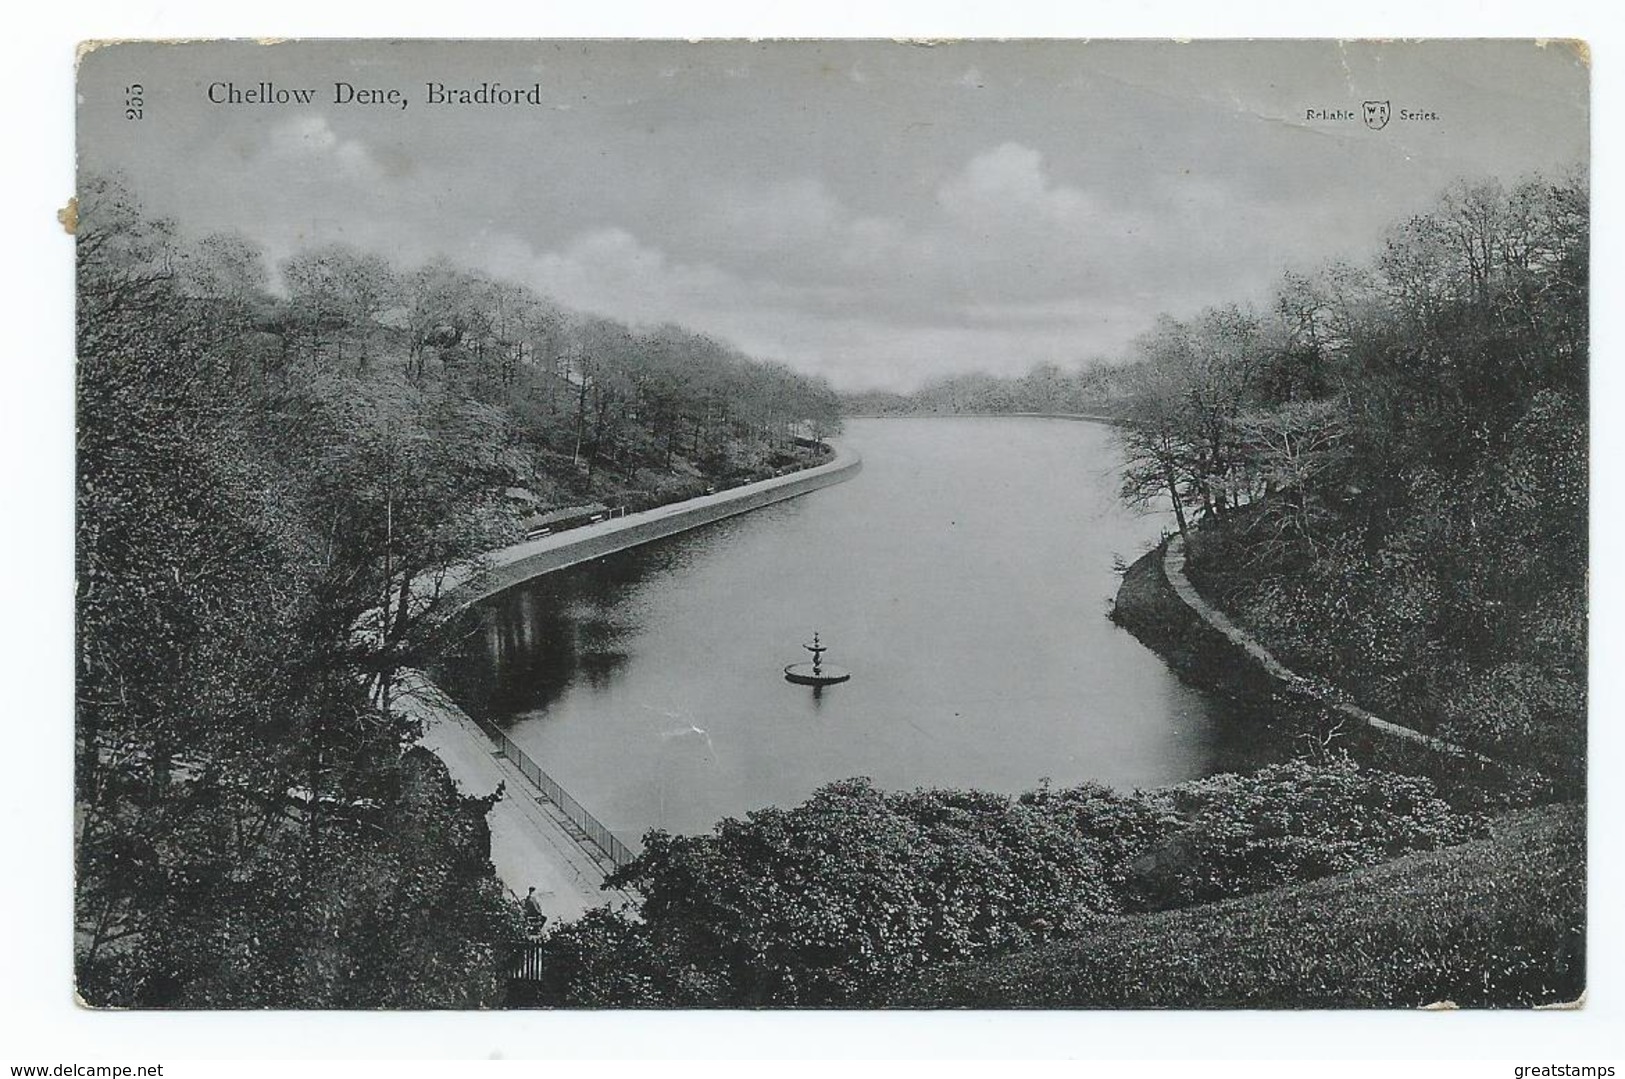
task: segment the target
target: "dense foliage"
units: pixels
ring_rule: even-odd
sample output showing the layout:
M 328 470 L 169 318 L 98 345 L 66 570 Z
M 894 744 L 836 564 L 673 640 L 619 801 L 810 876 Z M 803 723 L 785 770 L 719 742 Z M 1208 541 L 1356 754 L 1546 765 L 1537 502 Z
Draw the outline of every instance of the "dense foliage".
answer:
M 1413 1008 L 1448 1002 L 1461 1007 L 1524 1007 L 1574 1002 L 1586 988 L 1585 831 L 1583 813 L 1574 806 L 1516 814 L 1497 822 L 1490 837 L 1442 851 L 1418 854 L 1348 874 L 1192 909 L 1111 919 L 1073 940 L 924 972 L 917 982 L 903 988 L 887 1003 L 921 1007 L 1248 1008 Z
M 522 515 L 591 498 L 648 503 L 785 467 L 798 459 L 794 439 L 834 425 L 833 396 L 820 385 L 671 327 L 644 333 L 562 312 L 522 289 L 437 265 L 402 274 L 377 257 L 333 246 L 299 253 L 279 266 L 280 294 L 259 251 L 238 236 L 186 239 L 115 181 L 91 177 L 81 184 L 78 227 L 77 768 L 75 955 L 79 992 L 93 1006 L 486 1006 L 501 1002 L 507 951 L 522 926 L 491 873 L 485 802 L 459 798 L 438 760 L 410 748 L 418 732 L 390 705 L 397 674 L 437 624 L 444 586 L 488 548 L 516 537 Z
M 522 285 L 462 270 L 441 259 L 408 271 L 339 244 L 301 252 L 278 267 L 287 296 L 252 303 L 260 375 L 270 382 L 304 381 L 312 366 L 336 377 L 363 378 L 381 366 L 412 388 L 450 394 L 470 405 L 485 405 L 490 449 L 504 451 L 515 480 L 548 504 L 567 505 L 587 494 L 636 508 L 693 493 L 714 481 L 741 482 L 790 463 L 784 455 L 797 436 L 820 438 L 839 429 L 839 401 L 826 383 L 777 363 L 756 362 L 723 342 L 671 325 L 639 329 L 605 318 L 570 312 Z M 217 237 L 194 247 L 194 259 L 206 260 Z
M 1133 863 L 1124 887 L 1124 908 L 1134 910 L 1177 908 L 1345 872 L 1414 851 L 1432 849 L 1465 839 L 1476 826 L 1448 808 L 1427 779 L 1359 769 L 1344 758 L 1317 767 L 1298 762 L 1270 766 L 1252 775 L 1221 775 L 1141 796 L 1179 822 L 1156 849 Z
M 1290 667 L 1325 677 L 1383 715 L 1502 757 L 1524 759 L 1575 781 L 1583 771 L 1586 673 L 1588 194 L 1583 178 L 1455 185 L 1433 208 L 1396 226 L 1371 266 L 1336 263 L 1312 275 L 1288 275 L 1267 314 L 1232 306 L 1162 323 L 1142 340 L 1122 414 L 1128 499 L 1172 506 L 1189 538 L 1191 576 L 1204 591 L 1257 633 Z
M 1344 759 L 1321 766 L 1297 760 L 1247 776 L 1227 776 L 1155 791 L 1121 794 L 1099 786 L 1035 791 L 1017 799 L 970 791 L 879 792 L 862 779 L 831 784 L 794 809 L 766 809 L 720 823 L 712 835 L 689 837 L 651 832 L 642 854 L 615 878 L 647 897 L 637 918 L 605 912 L 556 928 L 544 944 L 542 1002 L 572 1005 L 848 1005 L 878 1002 L 933 964 L 1017 951 L 1046 940 L 1075 939 L 1114 914 L 1185 906 L 1313 879 L 1462 840 L 1477 827 L 1435 798 L 1428 781 L 1363 770 Z

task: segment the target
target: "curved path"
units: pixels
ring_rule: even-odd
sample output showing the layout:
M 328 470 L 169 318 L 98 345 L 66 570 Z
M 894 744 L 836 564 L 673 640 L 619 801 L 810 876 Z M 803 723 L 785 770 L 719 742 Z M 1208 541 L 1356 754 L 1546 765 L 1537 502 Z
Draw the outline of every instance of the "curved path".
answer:
M 420 744 L 441 758 L 461 794 L 484 798 L 502 788 L 505 795 L 490 809 L 491 859 L 500 881 L 519 899 L 534 887 L 542 909 L 551 920 L 575 919 L 589 908 L 637 903 L 635 894 L 602 888 L 609 865 L 559 809 L 549 802 L 513 762 L 502 756 L 481 728 L 422 673 L 408 669 L 400 673 L 399 708 L 421 722 L 424 732 Z M 451 591 L 450 610 L 460 610 L 522 581 L 792 498 L 849 479 L 862 468 L 859 454 L 832 441 L 835 456 L 823 465 L 517 544 L 486 555 L 485 566 L 460 581 L 440 586 Z
M 1177 533 L 1169 539 L 1164 551 L 1163 566 L 1166 578 L 1176 594 L 1197 616 L 1261 666 L 1272 678 L 1290 687 L 1306 687 L 1311 683 L 1280 662 L 1264 645 L 1232 621 L 1227 615 L 1210 604 L 1200 595 L 1185 573 L 1185 538 Z M 1381 718 L 1350 703 L 1326 700 L 1328 707 L 1383 735 L 1418 745 L 1437 753 L 1466 758 L 1482 763 L 1494 763 L 1489 758 L 1465 748 Z

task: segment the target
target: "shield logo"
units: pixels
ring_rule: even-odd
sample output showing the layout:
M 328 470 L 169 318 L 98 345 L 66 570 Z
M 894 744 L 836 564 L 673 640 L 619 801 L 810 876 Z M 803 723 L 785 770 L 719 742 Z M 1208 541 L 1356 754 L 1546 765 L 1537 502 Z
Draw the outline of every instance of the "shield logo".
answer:
M 1389 101 L 1364 101 L 1363 106 L 1363 118 L 1366 126 L 1374 130 L 1381 130 L 1388 124 L 1391 112 Z

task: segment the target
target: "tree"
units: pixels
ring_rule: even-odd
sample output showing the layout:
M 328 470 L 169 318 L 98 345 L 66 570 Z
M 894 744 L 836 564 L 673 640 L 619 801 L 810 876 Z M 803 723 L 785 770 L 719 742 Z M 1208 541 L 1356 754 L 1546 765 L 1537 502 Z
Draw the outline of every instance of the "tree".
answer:
M 296 254 L 281 264 L 281 275 L 289 293 L 289 302 L 295 321 L 313 355 L 320 355 L 330 343 L 336 348 L 336 358 L 341 360 L 345 338 L 356 342 L 359 369 L 365 369 L 371 357 L 371 344 L 380 314 L 393 304 L 397 289 L 394 273 L 387 262 L 376 254 L 359 252 L 345 245 L 333 244 Z
M 1144 362 L 1134 369 L 1134 379 L 1121 411 L 1117 436 L 1124 460 L 1121 496 L 1132 506 L 1147 506 L 1165 495 L 1175 515 L 1180 535 L 1188 534 L 1186 502 L 1189 481 L 1188 458 L 1178 414 L 1179 388 L 1170 371 L 1160 366 Z
M 1155 494 L 1166 492 L 1175 508 L 1182 534 L 1187 528 L 1185 506 L 1199 505 L 1206 517 L 1219 518 L 1253 494 L 1253 476 L 1239 446 L 1239 417 L 1255 398 L 1255 381 L 1263 348 L 1258 319 L 1234 306 L 1208 310 L 1190 324 L 1165 317 L 1135 344 L 1141 358 L 1120 418 L 1124 431 L 1121 440 L 1127 456 L 1123 493 L 1130 503 L 1145 504 Z
M 308 456 L 308 485 L 301 496 L 321 530 L 315 551 L 323 571 L 324 606 L 330 612 L 328 624 L 320 629 L 367 678 L 380 707 L 387 710 L 397 669 L 440 621 L 447 607 L 444 584 L 476 568 L 480 556 L 518 538 L 498 496 L 514 478 L 505 457 L 499 415 L 492 409 L 428 393 L 404 381 L 381 377 L 348 386 L 346 394 L 323 401 L 313 421 L 318 432 L 300 456 Z
M 1286 550 L 1301 544 L 1316 552 L 1318 528 L 1331 516 L 1320 493 L 1336 467 L 1343 461 L 1345 424 L 1338 401 L 1330 400 L 1292 400 L 1272 410 L 1255 410 L 1244 414 L 1236 421 L 1243 453 L 1264 484 L 1264 496 L 1259 505 L 1252 537 L 1253 551 L 1261 563 L 1279 562 Z
M 335 600 L 350 585 L 311 556 L 320 536 L 284 467 L 304 429 L 295 424 L 276 441 L 254 436 L 280 427 L 258 412 L 268 405 L 230 364 L 220 363 L 219 277 L 178 273 L 172 227 L 148 220 L 133 196 L 116 183 L 89 178 L 80 231 L 76 711 L 75 966 L 80 996 L 95 1006 L 490 1005 L 501 1000 L 501 960 L 514 912 L 494 887 L 483 820 L 488 804 L 459 798 L 439 764 L 405 751 L 414 731 L 400 718 L 369 703 L 348 649 L 354 619 Z
M 408 370 L 414 381 L 422 382 L 426 376 L 426 355 L 431 347 L 442 352 L 460 345 L 472 322 L 471 312 L 473 284 L 467 275 L 458 270 L 446 259 L 433 260 L 404 277 L 401 288 L 408 340 Z
M 1124 491 L 1134 501 L 1163 489 L 1212 511 L 1186 565 L 1192 580 L 1294 667 L 1321 676 L 1381 714 L 1506 757 L 1538 759 L 1547 773 L 1575 782 L 1583 753 L 1583 650 L 1576 645 L 1585 605 L 1585 453 L 1587 341 L 1587 190 L 1583 176 L 1533 177 L 1508 187 L 1494 181 L 1453 183 L 1428 210 L 1396 224 L 1369 268 L 1340 263 L 1285 279 L 1277 299 L 1275 325 L 1251 334 L 1243 322 L 1167 324 L 1142 348 Z M 1247 513 L 1226 514 L 1219 493 L 1243 494 Z

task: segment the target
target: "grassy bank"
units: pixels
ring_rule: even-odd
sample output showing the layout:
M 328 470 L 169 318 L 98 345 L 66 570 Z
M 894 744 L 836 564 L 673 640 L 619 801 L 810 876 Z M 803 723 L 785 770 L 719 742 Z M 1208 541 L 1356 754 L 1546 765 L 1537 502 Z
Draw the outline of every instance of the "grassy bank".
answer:
M 1419 509 L 1411 509 L 1412 531 L 1374 541 L 1353 510 L 1324 527 L 1323 553 L 1260 561 L 1251 514 L 1235 514 L 1225 522 L 1207 522 L 1191 536 L 1185 572 L 1200 592 L 1285 664 L 1384 718 L 1509 764 L 1538 769 L 1569 798 L 1584 793 L 1586 689 L 1584 558 L 1543 555 L 1542 532 L 1530 529 L 1515 557 L 1471 546 Z M 1492 561 L 1492 556 L 1517 562 L 1518 584 L 1505 583 L 1512 571 Z M 1497 517 L 1486 511 L 1476 528 L 1500 527 Z
M 1565 805 L 1502 817 L 1485 839 L 1310 883 L 1184 910 L 1114 918 L 1075 941 L 1045 945 L 1009 955 L 935 970 L 893 1003 L 925 1007 L 1417 1007 L 1445 1000 L 1464 1006 L 1529 1006 L 1574 1000 L 1584 988 L 1585 840 L 1583 809 Z

